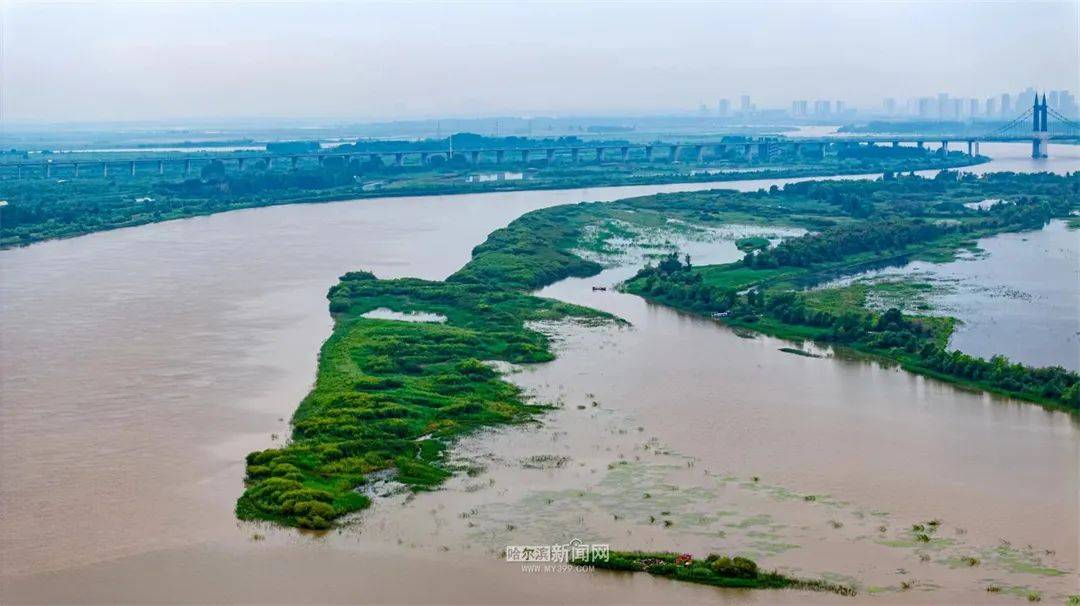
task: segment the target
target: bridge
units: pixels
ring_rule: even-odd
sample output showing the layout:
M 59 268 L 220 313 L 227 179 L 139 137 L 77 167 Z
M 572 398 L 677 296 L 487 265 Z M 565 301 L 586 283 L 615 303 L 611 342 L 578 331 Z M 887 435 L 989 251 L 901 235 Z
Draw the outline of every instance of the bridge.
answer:
M 260 163 L 267 171 L 277 163 L 284 163 L 295 170 L 301 162 L 325 165 L 329 160 L 348 163 L 354 160 L 388 162 L 395 166 L 428 164 L 435 156 L 447 160 L 460 158 L 476 166 L 485 162 L 497 164 L 516 160 L 525 164 L 533 160 L 582 162 L 627 161 L 688 161 L 700 163 L 735 152 L 749 160 L 755 157 L 768 160 L 786 152 L 798 157 L 808 150 L 823 155 L 829 150 L 856 146 L 907 145 L 924 148 L 938 144 L 940 153 L 948 153 L 950 144 L 965 145 L 967 155 L 978 156 L 980 142 L 1032 142 L 1032 158 L 1047 158 L 1049 141 L 1080 141 L 1080 124 L 1049 108 L 1044 94 L 1041 101 L 1037 95 L 1031 108 L 1001 127 L 979 136 L 937 136 L 917 135 L 841 136 L 806 138 L 781 137 L 729 138 L 710 142 L 601 145 L 587 144 L 525 148 L 454 149 L 452 145 L 446 149 L 369 151 L 337 151 L 333 149 L 303 153 L 240 152 L 204 155 L 184 154 L 162 157 L 115 159 L 53 159 L 0 163 L 0 173 L 20 178 L 33 174 L 50 178 L 58 171 L 69 177 L 87 176 L 92 172 L 105 177 L 118 170 L 135 176 L 138 167 L 164 176 L 167 166 L 176 168 L 186 177 L 195 166 L 215 162 L 230 163 L 242 172 L 248 163 Z M 1054 128 L 1050 127 L 1050 117 L 1054 118 Z

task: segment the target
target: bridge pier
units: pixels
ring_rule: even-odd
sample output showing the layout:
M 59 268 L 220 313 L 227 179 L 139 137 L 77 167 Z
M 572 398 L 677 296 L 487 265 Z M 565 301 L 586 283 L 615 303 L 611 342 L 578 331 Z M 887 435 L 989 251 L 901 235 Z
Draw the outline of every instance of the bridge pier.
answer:
M 50 178 L 51 176 L 52 162 L 48 160 L 45 164 L 45 176 L 46 178 Z
M 893 148 L 897 148 L 900 147 L 900 141 L 892 141 L 892 146 Z
M 596 161 L 598 163 L 604 162 L 603 161 L 604 152 L 605 148 L 599 147 L 595 149 Z
M 624 146 L 620 148 L 621 160 L 624 163 L 628 161 L 629 153 L 629 148 Z
M 237 159 L 238 163 L 238 172 L 243 172 L 245 163 L 245 158 L 239 158 Z M 321 157 L 320 159 L 320 165 L 321 163 Z
M 80 165 L 77 161 L 73 164 L 74 176 L 76 178 L 80 176 Z
M 916 141 L 917 147 L 920 149 L 924 149 L 925 147 L 925 142 L 920 140 L 918 141 Z
M 695 159 L 698 164 L 704 163 L 704 158 L 705 150 L 704 146 L 699 145 L 694 147 L 694 151 Z
M 497 150 L 496 153 L 496 163 L 501 165 L 504 161 L 505 152 L 502 150 Z
M 290 161 L 291 159 L 291 167 L 294 171 L 297 167 L 298 163 L 298 157 L 296 156 L 291 156 Z
M 135 174 L 135 163 L 136 162 L 133 161 L 129 162 L 129 170 L 130 176 L 134 176 Z
M 480 152 L 478 150 L 470 152 L 471 163 L 474 165 L 479 164 L 479 158 Z
M 652 162 L 654 158 L 654 148 L 651 146 L 646 146 L 645 149 L 646 160 L 649 162 Z
M 793 155 L 797 158 L 802 158 L 802 145 L 799 143 L 793 143 Z
M 426 165 L 428 162 L 429 157 L 429 153 L 425 152 L 421 152 L 419 155 L 419 160 L 421 165 Z M 500 160 L 501 162 L 501 157 Z
M 553 163 L 556 151 L 554 148 L 547 148 L 545 151 L 546 162 L 550 164 Z
M 967 155 L 973 157 L 974 142 L 970 140 L 969 140 L 965 143 L 967 143 Z
M 183 174 L 186 178 L 188 176 L 190 171 L 191 165 L 191 160 L 189 159 L 185 159 L 183 165 Z
M 676 145 L 671 145 L 669 153 L 669 162 L 677 162 L 678 160 L 679 152 L 682 146 Z
M 974 144 L 975 155 L 977 156 L 980 155 L 980 142 L 976 141 Z
M 267 171 L 271 170 L 273 165 L 273 158 L 272 156 L 268 156 L 264 158 L 264 159 Z
M 753 156 L 753 145 L 748 143 L 744 145 L 744 156 L 747 161 L 751 160 Z
M 942 155 L 947 155 L 948 153 L 948 141 L 944 139 L 941 143 L 941 146 L 940 151 Z
M 1043 159 L 1048 157 L 1047 148 L 1047 141 L 1045 137 L 1039 135 L 1043 135 L 1046 133 L 1035 133 L 1035 135 L 1032 139 L 1032 153 L 1031 157 L 1034 159 Z
M 579 148 L 572 148 L 571 151 L 571 158 L 573 163 L 578 163 L 579 157 Z
M 522 149 L 521 152 L 521 159 L 522 163 L 526 164 L 529 162 L 529 158 L 530 150 L 528 149 Z
M 157 170 L 158 175 L 163 175 L 164 173 L 164 161 L 159 159 L 158 164 L 158 172 Z
M 108 177 L 108 162 L 104 162 L 102 163 L 103 173 L 102 172 L 103 177 Z

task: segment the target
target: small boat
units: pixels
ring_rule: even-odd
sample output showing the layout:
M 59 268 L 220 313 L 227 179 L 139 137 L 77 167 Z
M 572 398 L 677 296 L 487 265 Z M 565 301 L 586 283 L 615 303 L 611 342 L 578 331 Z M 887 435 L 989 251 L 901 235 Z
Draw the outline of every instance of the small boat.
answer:
M 592 291 L 607 291 L 607 287 L 605 286 L 592 286 Z

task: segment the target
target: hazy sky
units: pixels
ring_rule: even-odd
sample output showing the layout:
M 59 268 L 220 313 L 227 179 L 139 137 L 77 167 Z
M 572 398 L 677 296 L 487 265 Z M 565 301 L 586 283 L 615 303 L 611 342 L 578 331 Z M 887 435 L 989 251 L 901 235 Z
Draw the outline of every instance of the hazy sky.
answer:
M 981 97 L 1027 87 L 1080 89 L 1080 0 L 1057 2 L 594 2 L 426 2 L 404 3 L 324 2 L 246 2 L 64 3 L 0 0 L 2 27 L 2 119 L 10 121 L 164 120 L 251 117 L 331 117 L 361 119 L 501 115 L 548 115 L 693 111 L 699 103 L 749 93 L 759 105 L 787 106 L 793 98 L 829 98 L 877 108 L 884 96 L 906 97 L 944 93 Z

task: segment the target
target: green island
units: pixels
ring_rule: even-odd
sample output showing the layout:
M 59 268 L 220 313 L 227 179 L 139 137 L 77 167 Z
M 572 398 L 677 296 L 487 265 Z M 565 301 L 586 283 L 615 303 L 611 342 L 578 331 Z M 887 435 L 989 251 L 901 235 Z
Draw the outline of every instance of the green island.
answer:
M 899 363 L 916 373 L 1077 412 L 1080 376 L 1060 368 L 1031 368 L 997 357 L 988 361 L 945 349 L 952 319 L 908 315 L 895 308 L 880 312 L 865 308 L 868 285 L 802 292 L 797 285 L 819 273 L 849 272 L 872 263 L 922 256 L 946 258 L 981 235 L 1037 228 L 1079 206 L 1080 176 L 994 174 L 979 178 L 944 171 L 933 179 L 910 177 L 865 181 L 814 181 L 746 193 L 723 190 L 648 196 L 611 202 L 565 205 L 529 212 L 492 234 L 474 250 L 471 261 L 443 282 L 414 279 L 382 280 L 363 270 L 347 274 L 327 292 L 335 328 L 320 353 L 316 384 L 295 413 L 289 444 L 247 455 L 246 489 L 235 506 L 238 517 L 314 529 L 328 529 L 341 517 L 370 505 L 364 489 L 375 472 L 391 472 L 396 481 L 413 490 L 428 490 L 454 473 L 443 456 L 452 439 L 480 427 L 528 421 L 545 408 L 526 403 L 520 390 L 504 380 L 490 362 L 531 363 L 554 359 L 547 338 L 527 323 L 573 319 L 591 322 L 616 321 L 602 312 L 534 296 L 532 291 L 565 278 L 594 276 L 604 268 L 586 255 L 610 252 L 609 239 L 631 237 L 638 229 L 666 229 L 741 224 L 799 226 L 815 231 L 767 250 L 752 250 L 742 262 L 697 268 L 671 254 L 641 271 L 623 287 L 655 301 L 698 313 L 723 314 L 730 324 L 797 340 L 810 339 L 837 344 Z M 441 317 L 444 321 L 415 322 L 365 317 L 376 309 Z M 989 198 L 1012 201 L 981 210 L 964 205 Z
M 655 265 L 646 266 L 622 286 L 626 291 L 675 308 L 713 316 L 731 325 L 796 341 L 809 340 L 829 343 L 899 363 L 904 369 L 960 385 L 1004 395 L 1074 412 L 1080 411 L 1080 375 L 1060 367 L 1032 368 L 998 355 L 987 360 L 946 348 L 956 321 L 951 317 L 905 314 L 898 306 L 878 311 L 868 304 L 871 295 L 891 290 L 894 299 L 898 291 L 917 291 L 927 285 L 898 283 L 870 284 L 856 283 L 843 287 L 805 290 L 806 286 L 871 267 L 916 258 L 938 261 L 950 259 L 960 249 L 973 246 L 974 239 L 997 233 L 1042 228 L 1050 219 L 1067 217 L 1079 204 L 1077 177 L 993 176 L 958 184 L 960 191 L 971 185 L 1009 197 L 1017 195 L 997 186 L 1005 182 L 1026 181 L 1033 187 L 1010 203 L 973 213 L 962 212 L 949 203 L 938 203 L 935 208 L 957 214 L 947 220 L 939 213 L 897 214 L 895 206 L 863 209 L 864 220 L 838 224 L 804 236 L 783 241 L 774 248 L 749 250 L 741 261 L 728 264 L 694 267 L 672 254 Z M 784 189 L 792 192 L 822 186 L 797 184 Z
M 394 480 L 419 491 L 443 482 L 451 473 L 440 462 L 449 439 L 478 427 L 527 421 L 543 407 L 526 405 L 518 388 L 500 378 L 499 372 L 484 362 L 535 363 L 553 359 L 546 336 L 525 326 L 527 322 L 576 318 L 586 321 L 609 320 L 605 313 L 529 295 L 530 289 L 571 276 L 596 274 L 600 266 L 562 251 L 538 235 L 514 229 L 498 231 L 474 251 L 474 259 L 445 282 L 410 279 L 380 280 L 366 271 L 348 273 L 327 293 L 336 326 L 321 350 L 315 388 L 301 403 L 292 420 L 293 438 L 287 446 L 247 455 L 247 488 L 236 504 L 236 514 L 243 519 L 261 519 L 311 529 L 328 529 L 336 518 L 369 506 L 369 497 L 359 492 L 373 472 L 394 469 Z M 445 322 L 415 322 L 368 318 L 363 315 L 381 307 L 404 313 L 439 314 Z M 528 247 L 529 254 L 518 254 L 518 246 Z M 550 232 L 558 233 L 558 225 L 549 224 Z
M 162 166 L 162 174 L 146 169 L 130 175 L 114 167 L 107 177 L 86 168 L 79 177 L 64 172 L 71 168 L 57 166 L 51 178 L 0 176 L 0 221 L 0 249 L 27 245 L 39 241 L 254 207 L 373 198 L 682 183 L 720 182 L 733 180 L 895 172 L 960 167 L 988 160 L 955 152 L 945 155 L 909 148 L 865 147 L 839 150 L 822 157 L 777 157 L 767 161 L 747 160 L 735 152 L 702 164 L 664 161 L 592 162 L 571 163 L 545 160 L 495 162 L 490 158 L 475 166 L 466 159 L 467 147 L 530 147 L 545 143 L 566 144 L 577 141 L 541 141 L 516 137 L 491 138 L 458 133 L 454 143 L 467 146 L 447 162 L 443 156 L 434 156 L 425 164 L 387 165 L 378 159 L 362 162 L 332 155 L 320 164 L 309 158 L 292 168 L 286 154 L 269 163 L 260 158 L 250 160 L 241 171 L 231 162 L 214 161 L 198 166 L 200 154 L 191 154 L 196 167 L 189 177 L 176 161 Z M 367 152 L 388 149 L 446 149 L 449 142 L 445 139 L 405 143 L 398 141 L 367 141 L 324 150 L 328 153 Z M 87 166 L 105 160 L 126 166 L 130 153 L 67 152 L 47 155 L 58 162 L 81 161 Z M 278 149 L 285 144 L 268 144 L 268 154 L 311 151 L 306 149 Z M 6 156 L 24 160 L 27 156 L 6 152 Z M 615 145 L 621 142 L 589 143 Z
M 732 557 L 709 554 L 705 559 L 696 559 L 690 554 L 681 554 L 670 552 L 611 551 L 606 559 L 601 557 L 590 557 L 572 560 L 572 564 L 580 566 L 590 566 L 601 569 L 636 573 L 643 572 L 676 580 L 729 588 L 758 589 L 795 589 L 832 592 L 847 596 L 856 595 L 856 590 L 851 587 L 823 580 L 805 579 L 787 576 L 780 573 L 760 570 L 755 561 L 741 557 Z

